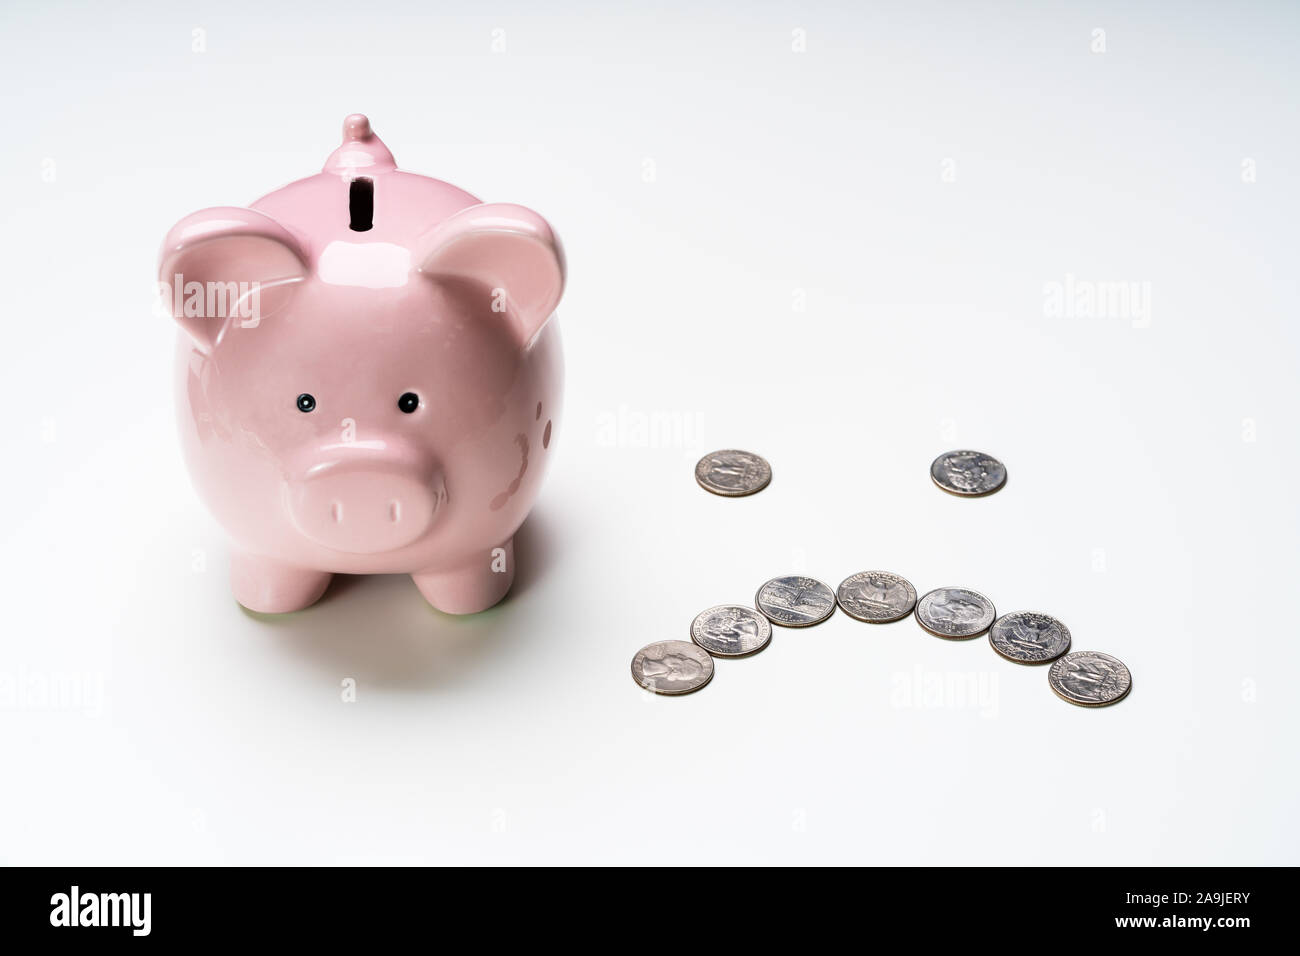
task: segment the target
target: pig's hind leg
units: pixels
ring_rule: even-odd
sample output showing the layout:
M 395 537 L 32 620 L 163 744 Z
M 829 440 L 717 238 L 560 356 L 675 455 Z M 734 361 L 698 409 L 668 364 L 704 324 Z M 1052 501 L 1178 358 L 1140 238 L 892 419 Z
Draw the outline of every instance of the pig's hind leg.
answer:
M 313 604 L 323 595 L 332 577 L 331 573 L 290 566 L 261 556 L 237 553 L 231 557 L 231 584 L 236 600 L 248 610 L 263 613 L 284 613 L 301 610 Z
M 414 573 L 412 578 L 425 599 L 438 610 L 450 614 L 471 614 L 487 609 L 502 600 L 510 588 L 514 578 L 513 539 L 496 548 L 486 550 L 474 559 L 462 565 Z

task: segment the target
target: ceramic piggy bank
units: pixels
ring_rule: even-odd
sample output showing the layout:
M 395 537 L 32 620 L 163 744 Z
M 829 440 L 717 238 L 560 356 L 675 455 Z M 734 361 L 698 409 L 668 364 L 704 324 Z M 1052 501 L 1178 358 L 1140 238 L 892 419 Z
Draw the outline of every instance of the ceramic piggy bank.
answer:
M 319 173 L 273 192 L 246 208 L 211 208 L 183 218 L 167 235 L 160 257 L 159 290 L 181 328 L 175 369 L 184 455 L 199 493 L 233 541 L 231 580 L 236 600 L 255 612 L 290 612 L 315 603 L 335 574 L 408 573 L 429 604 L 456 615 L 484 610 L 506 595 L 515 574 L 512 539 L 537 497 L 559 413 L 563 369 L 554 311 L 564 286 L 565 265 L 560 243 L 544 219 L 520 205 L 486 204 L 447 183 L 402 171 L 363 115 L 345 119 L 343 141 Z

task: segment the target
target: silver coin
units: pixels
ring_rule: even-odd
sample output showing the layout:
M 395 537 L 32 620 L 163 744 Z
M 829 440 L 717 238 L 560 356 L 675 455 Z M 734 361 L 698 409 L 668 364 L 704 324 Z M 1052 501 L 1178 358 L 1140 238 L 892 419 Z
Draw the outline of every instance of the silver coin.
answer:
M 1097 707 L 1116 703 L 1128 694 L 1132 685 L 1131 675 L 1126 665 L 1111 655 L 1093 651 L 1081 651 L 1067 654 L 1053 663 L 1048 674 L 1049 684 L 1054 692 L 1064 700 L 1080 706 Z
M 1011 661 L 1024 664 L 1043 664 L 1054 660 L 1067 652 L 1071 643 L 1071 636 L 1067 627 L 1060 621 L 1048 615 L 1034 612 L 1018 611 L 1001 616 L 993 624 L 989 633 L 990 644 L 997 653 Z
M 770 464 L 760 456 L 740 450 L 719 450 L 700 459 L 695 468 L 696 481 L 704 488 L 717 495 L 735 497 L 750 495 L 762 490 L 770 483 L 772 475 Z
M 886 623 L 902 619 L 912 612 L 917 600 L 916 590 L 910 582 L 898 575 L 883 571 L 865 571 L 850 576 L 839 585 L 836 595 L 840 607 L 850 616 L 860 621 L 872 623 Z
M 923 628 L 937 636 L 953 639 L 968 639 L 978 636 L 988 630 L 997 615 L 991 600 L 978 592 L 963 588 L 947 587 L 933 590 L 921 597 L 916 606 L 916 619 Z
M 661 695 L 679 695 L 691 693 L 708 684 L 714 673 L 713 660 L 709 653 L 692 643 L 678 640 L 670 640 L 650 644 L 638 651 L 632 660 L 631 669 L 634 680 L 645 689 Z
M 715 656 L 728 657 L 741 657 L 756 653 L 768 644 L 772 636 L 772 627 L 769 620 L 752 608 L 736 605 L 723 605 L 707 609 L 699 614 L 694 620 L 691 627 L 691 635 L 694 642 Z
M 944 454 L 935 459 L 931 466 L 931 476 L 936 485 L 943 490 L 957 496 L 974 497 L 991 494 L 999 490 L 1006 483 L 1007 475 L 1005 466 L 997 459 L 977 451 L 955 450 Z
M 755 602 L 758 609 L 775 624 L 790 627 L 810 626 L 821 622 L 832 614 L 836 603 L 835 595 L 827 585 L 813 578 L 802 576 L 783 576 L 768 581 L 757 591 Z

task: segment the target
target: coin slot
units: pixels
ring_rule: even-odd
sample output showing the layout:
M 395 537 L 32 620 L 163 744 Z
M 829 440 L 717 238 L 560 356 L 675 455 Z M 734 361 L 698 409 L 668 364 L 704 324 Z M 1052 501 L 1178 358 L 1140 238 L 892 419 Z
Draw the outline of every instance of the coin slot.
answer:
M 373 226 L 374 200 L 374 184 L 370 178 L 360 177 L 351 181 L 349 188 L 349 202 L 350 230 L 360 232 L 369 231 Z

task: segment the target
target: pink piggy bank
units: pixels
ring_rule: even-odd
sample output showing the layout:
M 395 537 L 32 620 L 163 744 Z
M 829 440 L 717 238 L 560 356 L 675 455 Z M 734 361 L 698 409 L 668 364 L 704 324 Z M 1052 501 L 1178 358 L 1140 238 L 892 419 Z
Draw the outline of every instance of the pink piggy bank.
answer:
M 184 218 L 167 235 L 160 257 L 159 290 L 181 328 L 176 363 L 180 428 L 187 465 L 202 498 L 235 543 L 230 581 L 237 601 L 250 610 L 275 613 L 304 609 L 322 596 L 334 574 L 409 573 L 429 604 L 460 615 L 486 609 L 505 596 L 514 578 L 513 537 L 536 499 L 551 447 L 562 390 L 562 356 L 553 312 L 563 291 L 565 268 L 560 243 L 544 219 L 519 205 L 487 204 L 444 182 L 397 170 L 392 156 L 361 114 L 346 118 L 343 141 L 319 173 L 273 192 L 246 208 L 210 208 Z

